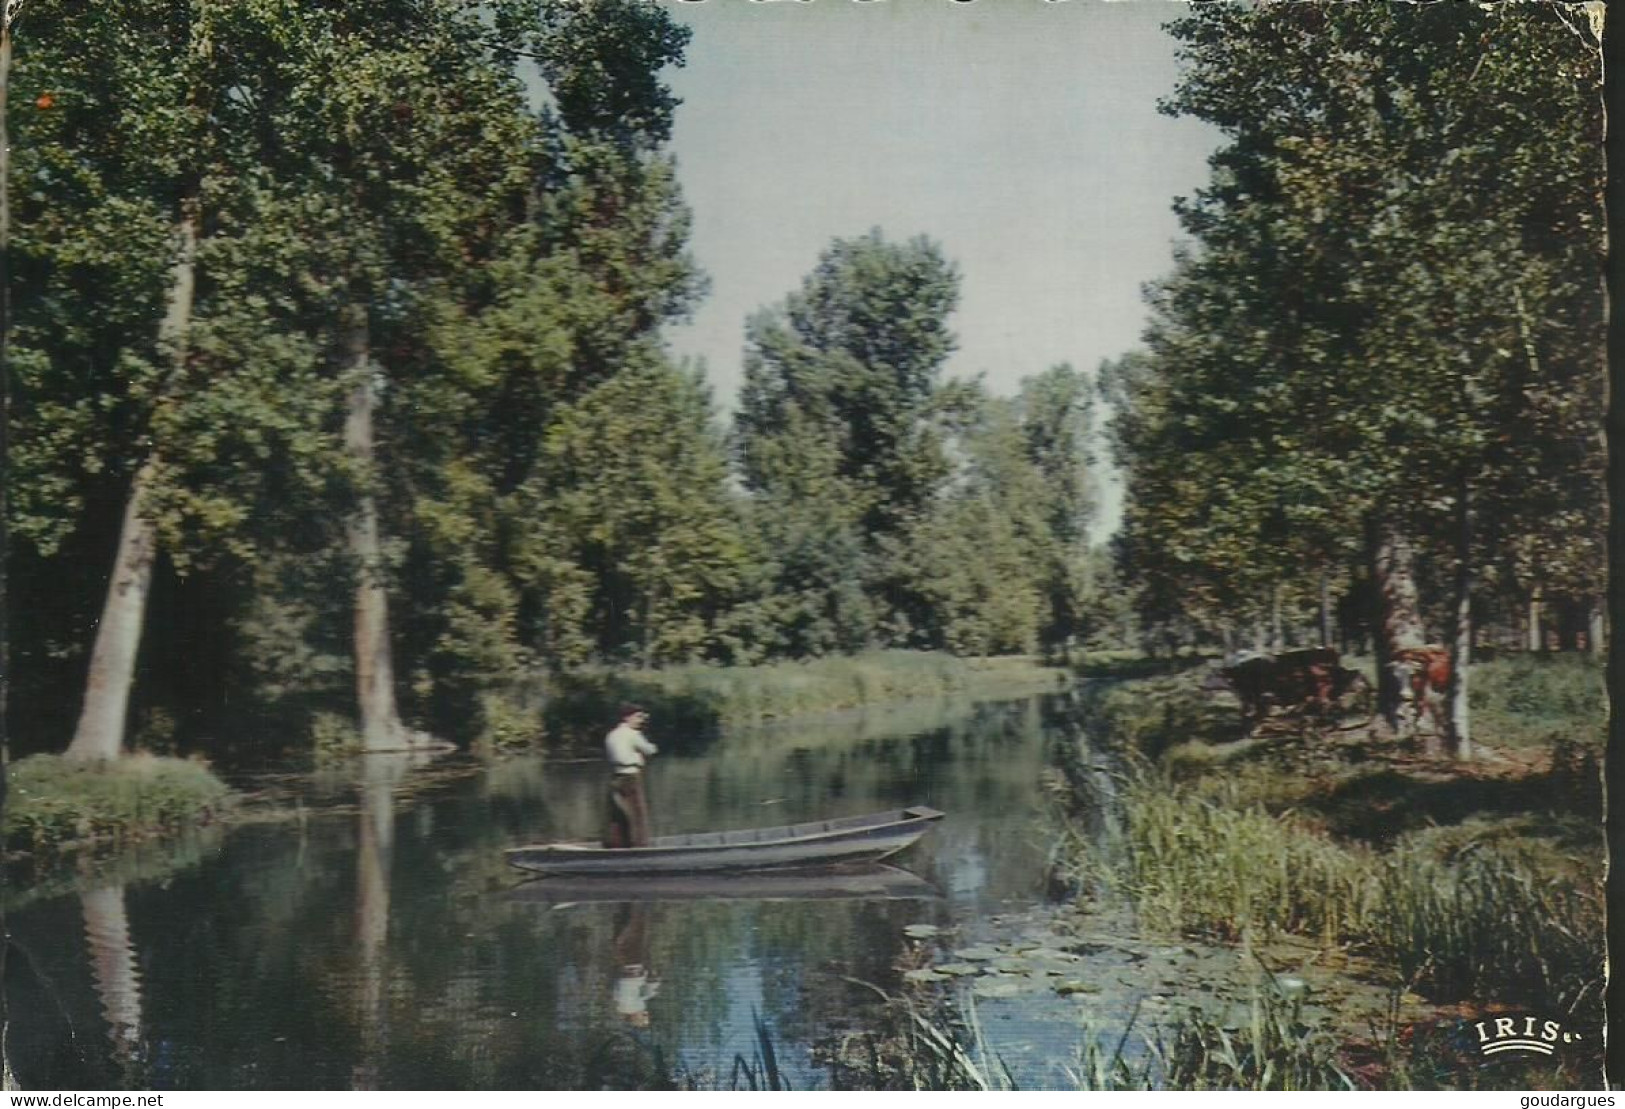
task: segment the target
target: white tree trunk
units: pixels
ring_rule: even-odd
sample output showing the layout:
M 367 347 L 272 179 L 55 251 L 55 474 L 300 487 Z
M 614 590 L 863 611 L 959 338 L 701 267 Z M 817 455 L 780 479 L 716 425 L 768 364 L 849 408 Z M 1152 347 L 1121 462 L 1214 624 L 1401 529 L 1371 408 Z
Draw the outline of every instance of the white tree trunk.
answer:
M 356 463 L 361 476 L 361 490 L 347 529 L 347 541 L 357 575 L 353 604 L 354 662 L 363 746 L 369 752 L 397 750 L 413 745 L 421 738 L 402 725 L 396 701 L 383 554 L 374 488 L 376 465 L 373 425 L 376 391 L 370 359 L 370 337 L 365 309 L 354 309 L 346 325 L 347 371 L 355 380 L 348 403 L 344 433 L 346 451 Z
M 125 726 L 157 546 L 154 524 L 145 514 L 144 501 L 156 473 L 156 459 L 150 456 L 137 471 L 128 495 L 108 591 L 91 656 L 81 715 L 65 757 L 81 760 L 108 760 L 122 753 Z M 177 254 L 159 337 L 171 360 L 171 380 L 177 379 L 184 364 L 195 289 L 196 216 L 188 207 L 177 227 Z
M 1473 750 L 1469 706 L 1469 682 L 1473 629 L 1471 611 L 1471 595 L 1473 586 L 1471 489 L 1468 480 L 1464 478 L 1459 483 L 1457 498 L 1457 565 L 1455 588 L 1454 632 L 1451 647 L 1446 734 L 1451 754 L 1460 759 L 1472 758 Z
M 77 760 L 111 760 L 122 752 L 128 707 L 156 552 L 155 527 L 140 509 L 155 468 L 150 460 L 139 469 L 127 499 L 112 576 L 92 652 L 79 721 L 65 757 Z
M 1380 514 L 1370 520 L 1368 542 L 1378 603 L 1374 644 L 1377 664 L 1379 712 L 1393 734 L 1405 735 L 1411 732 L 1411 720 L 1405 710 L 1410 700 L 1409 671 L 1396 657 L 1401 650 L 1425 646 L 1425 633 L 1421 622 L 1414 567 L 1414 551 L 1408 535 L 1392 520 Z

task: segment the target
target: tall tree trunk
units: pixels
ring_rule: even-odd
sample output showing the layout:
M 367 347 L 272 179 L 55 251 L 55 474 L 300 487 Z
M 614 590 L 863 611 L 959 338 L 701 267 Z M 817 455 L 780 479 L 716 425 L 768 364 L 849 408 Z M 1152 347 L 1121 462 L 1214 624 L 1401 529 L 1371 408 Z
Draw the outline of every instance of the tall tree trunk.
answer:
M 156 458 L 151 456 L 138 469 L 127 498 L 111 578 L 90 660 L 81 715 L 65 757 L 81 760 L 115 759 L 122 750 L 127 712 L 156 553 L 156 531 L 145 511 L 144 501 L 156 473 Z M 170 382 L 178 380 L 186 358 L 186 345 L 193 307 L 197 237 L 196 215 L 189 200 L 177 227 L 177 253 L 159 337 L 170 358 Z
M 366 751 L 399 750 L 412 745 L 417 737 L 403 725 L 397 708 L 382 547 L 375 492 L 376 460 L 373 426 L 376 392 L 370 358 L 370 336 L 366 309 L 352 307 L 344 324 L 346 371 L 353 379 L 345 423 L 345 449 L 360 470 L 361 490 L 347 529 L 348 548 L 357 573 L 353 604 L 354 662 L 363 746 Z
M 1372 565 L 1374 590 L 1377 604 L 1374 641 L 1378 682 L 1378 712 L 1394 735 L 1409 735 L 1412 726 L 1405 711 L 1409 701 L 1408 668 L 1395 657 L 1400 651 L 1425 645 L 1425 635 L 1420 615 L 1414 569 L 1414 552 L 1408 536 L 1394 520 L 1375 510 L 1368 519 L 1368 547 Z
M 1272 654 L 1280 653 L 1284 646 L 1284 639 L 1282 615 L 1282 587 L 1277 581 L 1271 586 L 1270 609 L 1270 648 Z
M 118 757 L 122 750 L 128 707 L 156 552 L 156 529 L 141 509 L 153 477 L 154 464 L 150 459 L 137 473 L 127 497 L 114 566 L 89 665 L 81 714 L 73 738 L 64 756 L 78 760 L 110 760 Z
M 1543 651 L 1545 644 L 1542 625 L 1543 619 L 1543 608 L 1541 594 L 1538 589 L 1530 597 L 1527 610 L 1527 649 L 1532 652 Z
M 1604 644 L 1606 636 L 1605 620 L 1606 598 L 1599 596 L 1590 599 L 1587 617 L 1587 652 L 1594 657 L 1602 657 L 1604 653 Z
M 1334 647 L 1333 615 L 1329 573 L 1322 568 L 1319 578 L 1319 645 L 1324 648 Z
M 1456 533 L 1457 555 L 1454 625 L 1451 649 L 1446 738 L 1451 754 L 1464 760 L 1473 756 L 1469 708 L 1469 669 L 1471 662 L 1473 627 L 1471 613 L 1471 596 L 1474 579 L 1472 557 L 1473 515 L 1470 480 L 1464 475 L 1459 480 L 1456 501 Z

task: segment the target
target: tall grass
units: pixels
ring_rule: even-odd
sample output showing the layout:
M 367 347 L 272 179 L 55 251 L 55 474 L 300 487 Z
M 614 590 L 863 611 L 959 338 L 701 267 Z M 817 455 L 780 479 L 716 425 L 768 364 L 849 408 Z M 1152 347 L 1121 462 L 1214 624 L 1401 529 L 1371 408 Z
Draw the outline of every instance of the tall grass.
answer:
M 722 724 L 747 724 L 875 704 L 925 698 L 1012 695 L 1057 687 L 1066 677 L 1065 672 L 1028 657 L 1005 657 L 973 660 L 932 652 L 885 650 L 855 655 L 742 667 L 690 665 L 653 670 L 581 670 L 555 679 L 548 694 L 547 723 L 551 735 L 568 737 L 601 731 L 619 701 L 632 701 L 647 705 L 667 724 L 685 732 L 704 731 Z
M 1340 1062 L 1338 1042 L 1325 1027 L 1310 1026 L 1304 1019 L 1301 998 L 1284 999 L 1274 988 L 1255 995 L 1244 1019 L 1231 1026 L 1200 1010 L 1192 1010 L 1173 1031 L 1170 1042 L 1152 1039 L 1150 1046 L 1160 1063 L 1162 1084 L 1168 1088 L 1192 1091 L 1233 1090 L 1260 1091 L 1319 1091 L 1356 1088 Z
M 1480 738 L 1498 746 L 1518 748 L 1546 746 L 1559 739 L 1590 748 L 1600 748 L 1605 741 L 1608 707 L 1603 659 L 1577 654 L 1519 654 L 1473 666 L 1469 690 L 1474 726 Z
M 1122 1028 L 1105 1032 L 1086 1020 L 1079 1024 L 1076 1063 L 1061 1068 L 1071 1089 L 1095 1091 L 1194 1090 L 1321 1090 L 1354 1088 L 1339 1058 L 1339 1044 L 1327 1028 L 1307 1023 L 1301 998 L 1288 998 L 1271 980 L 1256 992 L 1238 1019 L 1229 1021 L 1212 1012 L 1193 1008 L 1168 1029 L 1141 1029 L 1138 1005 Z M 962 1090 L 1015 1090 L 1019 1081 L 985 1036 L 973 1002 L 961 1016 L 944 1007 L 924 1013 L 906 999 L 888 997 L 882 1022 L 889 1030 L 882 1040 L 872 1037 L 837 1068 L 837 1085 L 875 1089 Z
M 1144 772 L 1127 789 L 1124 818 L 1112 836 L 1088 849 L 1081 866 L 1090 888 L 1121 896 L 1131 905 L 1144 928 L 1169 933 L 1198 933 L 1225 939 L 1286 933 L 1364 949 L 1390 966 L 1397 983 L 1438 998 L 1538 1003 L 1566 1010 L 1600 987 L 1604 944 L 1600 878 L 1544 858 L 1534 849 L 1488 839 L 1440 852 L 1440 838 L 1424 832 L 1401 837 L 1390 853 L 1341 843 L 1290 814 L 1272 815 L 1258 807 L 1236 808 Z
M 9 788 L 1 826 L 5 844 L 25 851 L 57 848 L 80 842 L 133 840 L 164 830 L 198 825 L 220 812 L 230 801 L 230 790 L 204 764 L 190 760 L 137 755 L 105 763 L 87 763 L 51 755 L 35 755 L 8 766 Z
M 1450 862 L 1438 859 L 1414 842 L 1407 842 L 1384 859 L 1378 942 L 1404 980 L 1429 993 L 1443 997 L 1539 1001 L 1565 1012 L 1602 986 L 1605 918 L 1599 889 L 1587 890 L 1572 877 L 1540 873 L 1523 854 L 1495 848 L 1468 849 Z
M 1147 775 L 1136 780 L 1127 792 L 1120 842 L 1104 845 L 1097 862 L 1106 887 L 1127 896 L 1144 926 L 1162 932 L 1196 932 L 1233 940 L 1249 932 L 1264 936 L 1284 932 L 1324 937 L 1329 941 L 1368 931 L 1379 908 L 1380 883 L 1369 851 L 1346 848 L 1289 817 L 1273 817 L 1259 808 L 1233 808 L 1173 787 L 1166 779 Z

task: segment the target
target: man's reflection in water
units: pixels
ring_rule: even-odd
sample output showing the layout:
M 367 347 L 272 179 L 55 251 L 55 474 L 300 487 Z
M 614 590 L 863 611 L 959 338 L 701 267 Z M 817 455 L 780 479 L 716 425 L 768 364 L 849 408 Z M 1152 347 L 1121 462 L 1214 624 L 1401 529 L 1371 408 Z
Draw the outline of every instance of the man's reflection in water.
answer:
M 643 902 L 625 902 L 617 908 L 613 953 L 616 966 L 613 997 L 617 1015 L 634 1028 L 648 1028 L 650 1021 L 647 1004 L 658 992 L 660 983 L 650 970 L 648 929 L 649 905 Z

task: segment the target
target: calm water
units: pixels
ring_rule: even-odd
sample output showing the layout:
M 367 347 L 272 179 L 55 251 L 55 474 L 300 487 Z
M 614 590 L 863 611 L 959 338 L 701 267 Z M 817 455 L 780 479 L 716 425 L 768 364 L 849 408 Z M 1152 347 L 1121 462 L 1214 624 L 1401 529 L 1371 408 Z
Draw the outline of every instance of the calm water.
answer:
M 387 757 L 300 787 L 306 818 L 220 833 L 174 857 L 85 877 L 59 895 L 11 909 L 6 922 L 15 940 L 5 970 L 12 1066 L 26 1088 L 569 1088 L 643 1084 L 671 1075 L 728 1083 L 736 1055 L 754 1061 L 759 1018 L 797 1089 L 828 1084 L 811 1044 L 862 1027 L 872 985 L 895 989 L 907 925 L 927 922 L 972 938 L 997 917 L 1040 904 L 1048 869 L 1042 782 L 1051 743 L 1070 725 L 1055 698 L 873 714 L 813 728 L 729 732 L 700 750 L 662 754 L 648 781 L 657 832 L 678 832 L 782 823 L 927 803 L 950 815 L 898 862 L 924 880 L 903 899 L 800 898 L 553 904 L 514 894 L 521 877 L 502 863 L 501 849 L 527 841 L 597 836 L 602 816 L 602 770 L 595 759 L 514 760 L 489 769 L 454 760 L 422 766 Z

